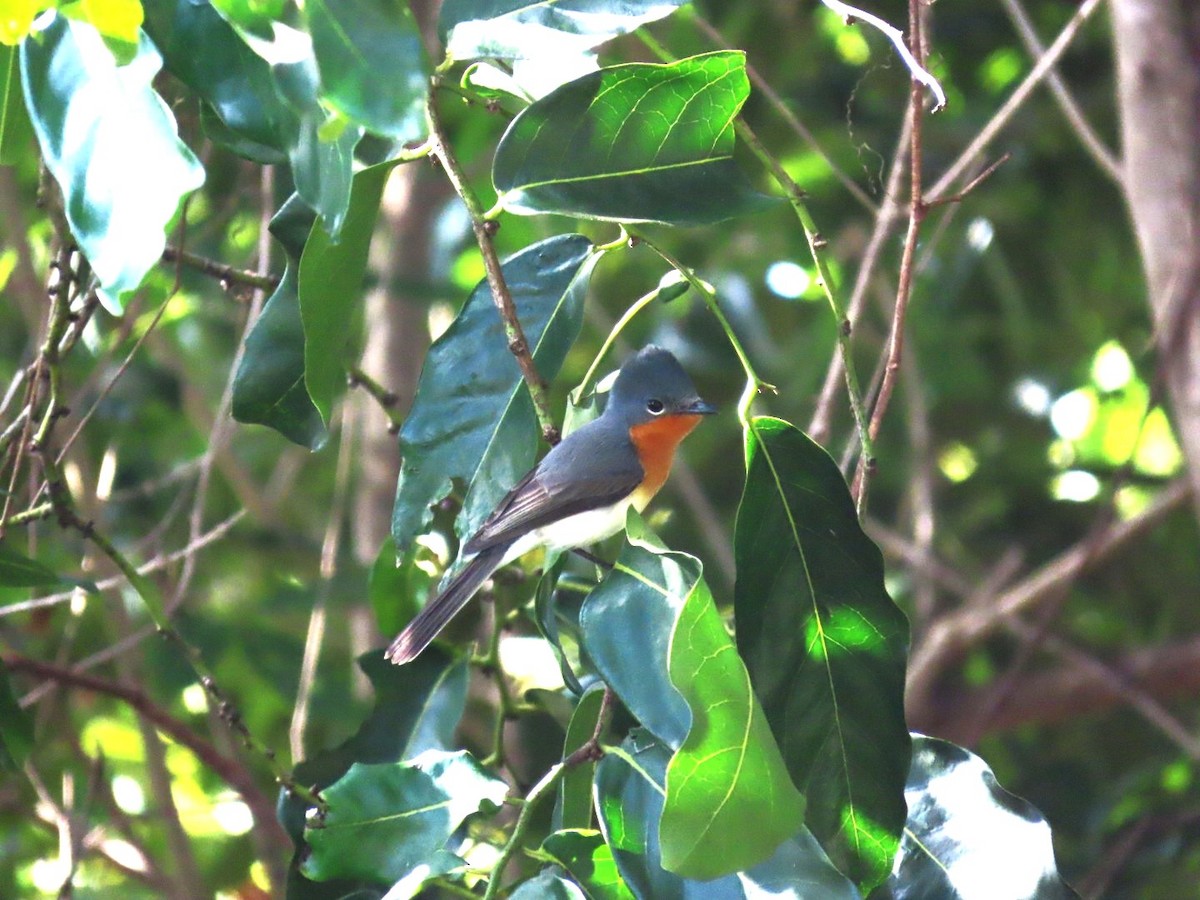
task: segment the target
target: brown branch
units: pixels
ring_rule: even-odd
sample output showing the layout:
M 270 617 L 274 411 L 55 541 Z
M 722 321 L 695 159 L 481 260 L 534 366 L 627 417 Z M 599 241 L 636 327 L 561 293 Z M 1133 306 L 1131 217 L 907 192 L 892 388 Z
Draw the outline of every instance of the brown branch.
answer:
M 544 440 L 551 445 L 557 444 L 561 436 L 553 418 L 548 400 L 546 384 L 538 372 L 526 337 L 505 279 L 493 239 L 498 224 L 487 220 L 478 198 L 468 183 L 459 162 L 451 150 L 432 95 L 426 105 L 427 118 L 431 135 L 432 155 L 439 159 L 456 192 L 467 206 L 476 240 L 481 252 L 493 301 L 502 317 L 509 349 L 516 359 L 533 402 Z
M 272 291 L 279 285 L 280 277 L 239 268 L 216 261 L 177 247 L 168 245 L 162 253 L 162 261 L 180 263 L 219 280 L 223 285 L 239 284 L 265 291 Z
M 280 847 L 290 846 L 290 840 L 274 816 L 274 801 L 263 792 L 245 768 L 235 760 L 222 754 L 185 724 L 160 707 L 141 689 L 120 684 L 53 664 L 10 653 L 3 661 L 10 671 L 27 673 L 70 687 L 75 687 L 121 700 L 173 740 L 192 751 L 200 761 L 240 794 L 253 813 L 259 828 L 264 829 Z
M 913 719 L 925 717 L 935 707 L 934 686 L 947 666 L 1013 619 L 1029 612 L 1057 596 L 1074 581 L 1153 529 L 1188 500 L 1191 490 L 1186 478 L 1169 485 L 1140 515 L 1128 520 L 1113 523 L 1100 534 L 1075 545 L 986 604 L 976 604 L 944 617 L 933 624 L 926 639 L 913 651 L 908 672 L 907 704 Z

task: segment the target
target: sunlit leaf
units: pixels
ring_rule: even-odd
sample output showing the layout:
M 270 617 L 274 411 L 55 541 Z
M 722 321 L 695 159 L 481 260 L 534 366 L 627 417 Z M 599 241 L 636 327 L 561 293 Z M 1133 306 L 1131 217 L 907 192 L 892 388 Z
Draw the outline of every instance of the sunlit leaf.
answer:
M 510 211 L 523 214 L 558 213 L 596 219 L 692 225 L 711 223 L 764 208 L 773 201 L 753 190 L 733 160 L 735 118 L 749 93 L 744 54 L 730 50 L 683 59 L 671 65 L 631 64 L 608 67 L 565 84 L 530 106 L 513 120 L 496 150 L 492 177 L 501 203 Z
M 979 757 L 962 748 L 942 740 L 916 735 L 913 742 L 912 763 L 906 790 L 909 812 L 896 868 L 887 885 L 894 900 L 920 900 L 931 897 L 959 900 L 986 896 L 1028 900 L 1066 900 L 1078 897 L 1057 872 L 1049 825 L 1036 807 L 1000 787 L 991 769 Z
M 101 282 L 104 302 L 115 312 L 122 310 L 123 297 L 139 285 L 148 270 L 159 260 L 166 241 L 165 232 L 176 215 L 184 197 L 204 182 L 204 169 L 178 136 L 173 115 L 150 85 L 161 66 L 161 58 L 151 42 L 142 36 L 133 62 L 119 67 L 94 27 L 56 14 L 41 33 L 21 45 L 21 67 L 26 99 L 46 164 L 62 189 L 66 214 L 71 230 Z
M 19 705 L 9 679 L 9 673 L 2 660 L 0 660 L 0 771 L 19 772 L 34 743 L 33 719 Z
M 295 195 L 288 200 L 271 221 L 270 230 L 284 248 L 287 258 L 284 276 L 263 309 L 246 340 L 244 354 L 233 381 L 232 414 L 238 422 L 267 425 L 291 440 L 314 451 L 324 445 L 327 435 L 323 421 L 306 388 L 304 362 L 305 348 L 296 274 L 301 252 L 316 217 L 305 203 Z
M 663 897 L 683 897 L 689 900 L 757 900 L 766 896 L 783 900 L 862 900 L 858 891 L 832 864 L 812 836 L 803 828 L 779 847 L 771 858 L 747 871 L 705 881 L 688 880 L 665 870 L 661 864 L 660 827 L 666 769 L 671 751 L 645 733 L 635 729 L 621 746 L 621 752 L 608 754 L 597 767 L 596 800 L 602 830 L 625 884 L 641 900 L 656 900 Z
M 508 792 L 507 783 L 488 774 L 468 753 L 429 750 L 407 763 L 364 764 L 355 762 L 341 778 L 321 792 L 329 807 L 323 816 L 311 818 L 304 833 L 311 852 L 300 867 L 304 875 L 312 879 L 348 878 L 394 882 L 434 857 L 467 816 L 499 807 Z
M 6 0 L 0 8 L 0 44 L 8 46 L 16 46 L 27 36 L 38 13 L 46 4 L 41 0 Z
M 423 109 L 428 86 L 428 71 L 419 31 L 407 4 L 398 0 L 308 0 L 304 5 L 322 85 L 322 98 L 341 115 L 371 131 L 400 140 L 412 140 L 425 133 Z
M 458 527 L 460 533 L 472 533 L 508 489 L 534 465 L 537 440 L 536 417 L 486 281 L 475 288 L 452 325 L 431 347 L 423 369 L 413 407 L 399 434 L 403 462 L 391 529 L 398 547 L 407 546 L 431 521 L 430 505 L 448 494 L 454 477 L 471 484 Z M 550 379 L 556 374 L 581 325 L 584 293 L 595 258 L 590 240 L 580 235 L 561 235 L 534 244 L 503 262 L 504 274 L 541 376 Z
M 532 4 L 524 0 L 445 0 L 440 10 L 439 29 L 445 41 L 447 57 L 458 60 L 479 58 L 518 59 L 558 52 L 580 53 L 649 22 L 665 17 L 684 4 L 684 0 L 549 0 Z
M 144 14 L 141 0 L 75 0 L 58 5 L 60 14 L 91 24 L 105 39 L 106 43 L 120 64 L 125 65 L 136 55 L 140 29 L 143 23 Z
M 581 886 L 588 900 L 632 900 L 634 895 L 622 881 L 610 848 L 599 831 L 590 830 L 561 830 L 547 836 L 539 852 L 552 859 L 570 874 L 577 884 Z
M 808 825 L 838 865 L 865 888 L 880 883 L 890 870 L 905 818 L 903 789 L 910 743 L 904 720 L 903 694 L 908 632 L 906 620 L 884 589 L 882 557 L 859 526 L 851 498 L 836 464 L 817 446 L 787 422 L 763 417 L 754 419 L 746 433 L 748 472 L 735 530 L 737 573 L 735 604 L 738 646 L 794 781 L 808 798 Z

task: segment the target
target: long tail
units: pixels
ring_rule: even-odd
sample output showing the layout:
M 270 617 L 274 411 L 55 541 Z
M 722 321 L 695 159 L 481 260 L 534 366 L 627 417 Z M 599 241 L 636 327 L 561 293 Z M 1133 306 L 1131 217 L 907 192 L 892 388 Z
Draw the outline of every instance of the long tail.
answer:
M 455 576 L 449 585 L 426 605 L 394 640 L 385 653 L 385 657 L 397 665 L 406 664 L 416 658 L 463 607 L 501 563 L 509 545 L 504 544 L 481 551 Z

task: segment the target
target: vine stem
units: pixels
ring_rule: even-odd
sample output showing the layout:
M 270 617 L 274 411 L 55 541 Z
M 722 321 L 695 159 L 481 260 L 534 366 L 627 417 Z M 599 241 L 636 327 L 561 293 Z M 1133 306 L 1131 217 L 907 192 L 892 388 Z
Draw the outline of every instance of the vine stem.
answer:
M 565 762 L 560 762 L 551 767 L 543 777 L 527 794 L 509 839 L 505 845 L 495 866 L 482 900 L 495 900 L 501 890 L 503 873 L 515 854 L 533 819 L 533 812 L 540 800 L 554 789 L 569 769 Z
M 503 321 L 509 349 L 516 359 L 532 399 L 543 437 L 551 446 L 559 442 L 560 434 L 552 416 L 545 383 L 538 372 L 511 295 L 492 239 L 499 226 L 491 220 L 468 182 L 460 163 L 452 152 L 431 92 L 425 107 L 432 154 L 439 159 L 454 189 L 467 207 L 478 246 L 481 252 L 492 297 Z

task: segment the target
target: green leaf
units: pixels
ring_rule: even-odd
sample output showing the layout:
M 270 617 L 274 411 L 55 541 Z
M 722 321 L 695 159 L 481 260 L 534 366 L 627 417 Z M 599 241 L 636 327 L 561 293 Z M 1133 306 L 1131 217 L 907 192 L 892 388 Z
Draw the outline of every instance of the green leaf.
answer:
M 231 137 L 276 152 L 266 161 L 281 162 L 286 160 L 286 152 L 298 139 L 299 121 L 296 114 L 279 96 L 269 64 L 250 49 L 230 24 L 208 2 L 178 2 L 174 0 L 146 0 L 146 30 L 162 53 L 168 70 L 192 90 L 232 133 Z M 226 137 L 223 141 L 239 153 L 239 144 Z M 197 53 L 196 47 L 203 47 L 205 52 Z M 218 138 L 225 138 L 222 132 L 215 132 Z M 253 159 L 260 162 L 261 152 Z
M 567 53 L 581 53 L 617 36 L 634 30 L 641 25 L 667 16 L 683 4 L 684 0 L 545 0 L 536 4 L 524 0 L 444 0 L 439 17 L 439 30 L 445 42 L 447 57 L 456 60 L 491 58 L 509 60 Z
M 58 6 L 59 12 L 63 15 L 92 25 L 100 34 L 120 65 L 127 65 L 136 55 L 140 29 L 143 23 L 144 13 L 140 0 L 76 0 Z
M 661 553 L 641 538 L 631 533 L 613 568 L 585 600 L 579 617 L 585 648 L 598 672 L 640 723 L 669 746 L 678 747 L 686 739 L 691 719 L 688 705 L 673 684 L 668 671 L 670 639 L 685 597 L 701 576 L 699 563 L 687 554 Z
M 596 764 L 591 761 L 586 761 L 567 770 L 559 786 L 553 821 L 556 829 L 589 829 L 593 827 L 591 787 Z M 567 758 L 593 736 L 599 716 L 604 692 L 602 686 L 596 686 L 584 694 L 579 700 L 568 724 L 563 746 L 563 759 Z
M 508 792 L 507 782 L 489 775 L 465 750 L 452 753 L 429 750 L 410 762 L 373 765 L 354 763 L 343 777 L 321 792 L 329 807 L 323 816 L 314 818 L 305 829 L 305 838 L 312 852 L 301 865 L 302 874 L 312 879 L 350 878 L 394 882 L 435 856 L 467 816 L 500 806 Z
M 20 707 L 10 682 L 7 668 L 0 658 L 0 771 L 19 772 L 34 743 L 33 721 L 27 712 Z
M 0 165 L 14 165 L 31 146 L 33 131 L 22 93 L 19 66 L 19 54 L 16 48 L 0 45 Z
M 938 739 L 914 734 L 912 761 L 906 791 L 909 813 L 897 865 L 887 885 L 894 900 L 914 900 L 931 897 L 960 900 L 984 895 L 1020 900 L 1065 900 L 1079 896 L 1060 877 L 1056 865 L 1049 826 L 1037 808 L 1002 788 L 985 762 L 965 749 Z
M 38 13 L 46 4 L 40 0 L 5 0 L 0 11 L 0 44 L 13 47 L 21 43 L 28 34 Z
M 428 88 L 428 68 L 419 31 L 407 4 L 396 0 L 307 0 L 303 7 L 313 42 L 313 47 L 321 78 L 323 99 L 337 112 L 368 130 L 398 140 L 412 140 L 425 135 L 424 104 Z
M 204 168 L 178 136 L 174 117 L 150 84 L 162 65 L 159 53 L 143 35 L 132 63 L 119 67 L 93 27 L 55 14 L 44 30 L 21 45 L 21 68 L 26 100 L 46 164 L 63 191 L 65 210 L 71 230 L 102 284 L 101 296 L 109 310 L 120 313 L 124 296 L 138 287 L 148 270 L 158 262 L 166 242 L 165 234 L 184 197 L 204 182 Z
M 558 831 L 548 836 L 541 847 L 540 854 L 547 856 L 568 872 L 589 900 L 633 900 L 634 896 L 621 878 L 610 848 L 599 831 L 591 830 L 568 830 Z
M 553 867 L 542 870 L 537 876 L 521 884 L 510 896 L 512 900 L 589 900 L 580 888 L 557 873 Z
M 321 415 L 309 396 L 305 383 L 305 339 L 298 295 L 297 276 L 300 255 L 314 220 L 314 213 L 294 194 L 280 209 L 271 221 L 270 230 L 285 249 L 287 260 L 284 276 L 264 307 L 247 338 L 243 357 L 235 375 L 232 397 L 232 415 L 238 422 L 267 425 L 294 442 L 313 450 L 323 446 L 328 437 Z
M 298 274 L 300 312 L 304 333 L 304 375 L 308 393 L 324 421 L 328 423 L 335 394 L 345 385 L 347 368 L 346 347 L 354 328 L 354 312 L 360 304 L 370 245 L 384 186 L 395 164 L 388 162 L 363 170 L 354 176 L 349 205 L 344 223 L 335 240 L 320 222 L 315 224 L 301 255 Z
M 557 213 L 592 219 L 684 225 L 708 224 L 764 208 L 774 201 L 754 191 L 733 161 L 734 120 L 750 91 L 743 52 L 723 51 L 684 59 L 670 65 L 634 64 L 612 66 L 567 83 L 531 105 L 513 120 L 496 150 L 492 178 L 501 202 L 508 211 L 522 214 Z
M 735 603 L 738 647 L 795 784 L 808 796 L 808 825 L 838 865 L 865 888 L 879 884 L 889 874 L 905 818 L 903 787 L 911 745 L 904 721 L 903 694 L 908 632 L 906 619 L 884 590 L 882 556 L 860 528 L 851 498 L 837 467 L 822 449 L 787 422 L 763 417 L 752 420 L 746 434 L 748 474 L 737 518 L 735 541 L 737 572 Z
M 387 635 L 396 634 L 416 615 L 434 580 L 434 576 L 422 563 L 435 561 L 434 555 L 429 549 L 418 543 L 411 544 L 403 554 L 398 554 L 394 543 L 389 536 L 384 542 L 371 569 L 368 586 L 368 595 L 380 633 Z
M 707 881 L 688 880 L 665 870 L 661 864 L 660 825 L 665 790 L 663 786 L 670 754 L 669 750 L 644 732 L 635 729 L 617 751 L 606 756 L 599 765 L 596 780 L 596 801 L 603 833 L 626 885 L 641 900 L 655 900 L 666 897 L 684 897 L 688 900 L 745 900 L 768 897 L 784 900 L 862 900 L 857 890 L 831 863 L 813 837 L 803 828 L 792 838 L 784 842 L 770 859 L 746 871 Z
M 671 639 L 669 668 L 671 680 L 689 706 L 692 721 L 688 736 L 671 760 L 666 779 L 666 798 L 661 823 L 663 867 L 684 876 L 704 880 L 752 867 L 770 857 L 776 848 L 803 826 L 805 801 L 792 783 L 769 726 L 750 684 L 750 679 L 703 580 L 697 580 L 684 601 Z
M 248 34 L 263 37 L 271 35 L 273 27 L 282 18 L 289 4 L 287 0 L 212 0 L 212 4 L 226 20 Z
M 534 465 L 537 439 L 536 417 L 515 359 L 509 351 L 503 325 L 485 279 L 477 286 L 450 327 L 432 346 L 423 367 L 414 404 L 399 434 L 403 460 L 391 530 L 398 548 L 406 547 L 431 521 L 430 505 L 448 494 L 454 477 L 471 483 L 457 530 L 471 534 L 508 489 Z M 504 274 L 541 376 L 553 379 L 580 329 L 587 281 L 596 258 L 589 240 L 581 235 L 561 235 L 533 244 L 503 263 Z
M 11 548 L 5 541 L 0 540 L 0 586 L 9 587 L 45 587 L 63 584 L 65 580 L 54 571 L 38 561 L 28 557 Z

